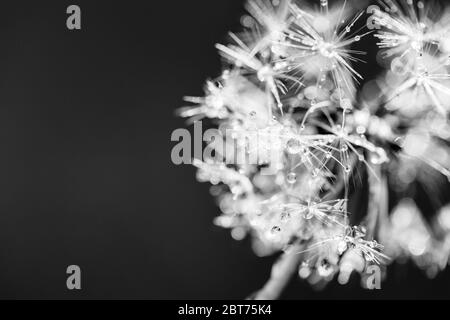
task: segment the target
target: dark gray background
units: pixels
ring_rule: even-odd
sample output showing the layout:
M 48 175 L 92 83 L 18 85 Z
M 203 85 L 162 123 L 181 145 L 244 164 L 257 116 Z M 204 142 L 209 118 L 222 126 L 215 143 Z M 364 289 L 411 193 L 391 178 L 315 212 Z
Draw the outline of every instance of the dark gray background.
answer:
M 215 43 L 223 40 L 228 30 L 236 28 L 243 10 L 242 1 L 195 0 L 187 1 L 30 1 L 1 2 L 0 11 L 0 298 L 243 298 L 262 285 L 269 274 L 273 258 L 257 258 L 251 251 L 248 241 L 238 242 L 232 240 L 227 231 L 213 226 L 212 219 L 218 212 L 207 186 L 196 182 L 194 168 L 172 165 L 170 159 L 172 129 L 184 126 L 184 121 L 174 117 L 174 110 L 182 104 L 182 96 L 201 94 L 204 80 L 220 73 L 220 60 L 214 48 Z M 433 282 L 428 282 L 421 273 L 410 267 L 395 266 L 381 292 L 362 291 L 357 281 L 345 287 L 332 283 L 327 290 L 317 293 L 297 280 L 286 291 L 285 298 L 362 298 L 450 297 L 449 272 L 442 274 Z M 82 268 L 82 290 L 77 292 L 65 289 L 66 266 L 76 264 Z M 82 31 L 66 30 L 66 6 L 77 3 L 82 8 Z M 361 67 L 364 73 L 370 76 L 372 64 Z

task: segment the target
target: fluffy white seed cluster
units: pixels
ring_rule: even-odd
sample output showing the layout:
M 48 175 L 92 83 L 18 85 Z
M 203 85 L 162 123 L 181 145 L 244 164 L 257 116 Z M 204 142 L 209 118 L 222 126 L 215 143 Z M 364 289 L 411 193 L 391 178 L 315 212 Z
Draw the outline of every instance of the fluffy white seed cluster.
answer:
M 248 14 L 241 19 L 244 31 L 230 34 L 230 44 L 216 46 L 225 61 L 225 69 L 219 77 L 206 83 L 204 97 L 186 97 L 193 105 L 182 109 L 181 115 L 195 121 L 206 117 L 218 124 L 222 139 L 211 144 L 214 153 L 208 159 L 193 161 L 198 170 L 198 180 L 213 183 L 212 192 L 217 198 L 222 213 L 215 221 L 217 225 L 231 229 L 233 238 L 242 239 L 249 234 L 253 237 L 253 248 L 258 255 L 265 255 L 282 250 L 295 250 L 303 262 L 298 265 L 299 275 L 314 284 L 326 282 L 338 274 L 338 281 L 345 284 L 353 271 L 362 272 L 371 264 L 386 264 L 391 258 L 411 257 L 432 276 L 447 265 L 450 251 L 450 210 L 444 208 L 431 222 L 423 218 L 414 201 L 414 185 L 419 184 L 434 198 L 450 175 L 450 131 L 448 112 L 450 107 L 449 40 L 448 15 L 441 9 L 436 17 L 421 1 L 382 1 L 371 17 L 375 30 L 366 29 L 365 7 L 359 12 L 352 12 L 359 2 L 329 6 L 327 0 L 320 0 L 314 6 L 293 0 L 250 0 L 247 5 Z M 362 75 L 356 70 L 364 52 L 355 49 L 355 44 L 370 35 L 378 38 L 381 62 L 389 68 L 380 77 L 361 86 Z M 354 207 L 359 212 L 348 212 Z

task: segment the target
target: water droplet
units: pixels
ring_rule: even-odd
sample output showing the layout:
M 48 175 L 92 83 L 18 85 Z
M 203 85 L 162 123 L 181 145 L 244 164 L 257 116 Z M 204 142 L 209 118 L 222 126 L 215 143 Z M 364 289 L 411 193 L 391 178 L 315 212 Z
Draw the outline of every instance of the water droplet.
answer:
M 343 152 L 347 152 L 348 150 L 348 145 L 344 144 L 341 148 L 342 153 Z
M 361 135 L 362 135 L 366 132 L 366 128 L 363 126 L 359 126 L 356 128 L 356 132 Z
M 308 220 L 312 219 L 314 215 L 311 209 L 312 208 L 307 208 L 303 214 L 303 218 L 307 220 Z
M 320 172 L 320 169 L 316 168 L 311 172 L 312 177 L 314 177 L 314 178 L 318 176 Z
M 297 178 L 297 177 L 296 173 L 292 172 L 290 172 L 287 176 L 286 178 L 288 183 L 290 184 L 294 184 L 296 182 Z
M 278 226 L 273 226 L 271 230 L 271 231 L 272 234 L 276 234 L 280 232 L 281 232 L 281 228 Z
M 302 265 L 299 269 L 299 276 L 301 279 L 305 279 L 309 277 L 311 275 L 311 271 L 310 267 L 306 265 L 307 266 Z
M 346 165 L 344 169 L 345 173 L 349 174 L 351 172 L 351 168 L 348 164 L 347 167 Z
M 326 154 L 326 158 L 329 159 L 332 157 L 332 153 L 331 152 L 327 152 Z
M 297 139 L 292 138 L 294 139 L 289 139 L 287 143 L 287 152 L 291 154 L 297 154 L 301 152 L 302 148 L 301 142 Z
M 354 39 L 356 42 L 359 41 L 360 41 L 361 37 L 359 36 L 355 36 Z
M 346 33 L 349 33 L 351 30 L 350 26 L 347 26 L 345 29 Z
M 306 87 L 303 92 L 305 97 L 310 100 L 312 100 L 316 98 L 318 94 L 318 91 L 316 86 L 308 86 L 310 87 Z
M 240 186 L 239 185 L 235 185 L 231 187 L 230 190 L 232 194 L 237 195 L 241 193 L 242 191 Z
M 241 21 L 241 23 L 244 27 L 249 28 L 253 26 L 254 25 L 254 21 L 253 18 L 247 15 L 246 15 L 242 17 L 240 21 Z

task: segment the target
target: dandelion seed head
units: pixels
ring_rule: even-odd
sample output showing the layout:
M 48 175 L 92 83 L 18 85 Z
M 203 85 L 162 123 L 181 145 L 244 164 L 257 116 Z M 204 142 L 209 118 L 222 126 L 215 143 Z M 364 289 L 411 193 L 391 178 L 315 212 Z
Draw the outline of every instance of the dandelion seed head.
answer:
M 344 4 L 332 6 L 325 0 L 318 1 L 319 8 L 313 9 L 302 3 L 284 0 L 270 2 L 253 0 L 247 4 L 248 14 L 241 20 L 245 31 L 230 35 L 230 42 L 215 46 L 224 60 L 224 72 L 217 79 L 206 82 L 204 97 L 186 97 L 191 106 L 182 109 L 181 116 L 195 119 L 210 118 L 216 121 L 221 136 L 211 145 L 218 155 L 227 155 L 219 160 L 213 157 L 194 161 L 199 181 L 211 183 L 222 214 L 214 220 L 215 224 L 231 230 L 231 236 L 238 241 L 250 235 L 255 252 L 259 257 L 296 247 L 301 258 L 298 268 L 299 276 L 318 286 L 335 278 L 342 284 L 348 283 L 353 272 L 363 273 L 368 265 L 384 265 L 395 259 L 410 258 L 431 277 L 447 264 L 450 253 L 450 232 L 448 210 L 442 210 L 433 221 L 443 234 L 439 240 L 412 199 L 403 196 L 414 183 L 419 182 L 432 194 L 437 192 L 442 177 L 450 178 L 450 128 L 448 114 L 450 107 L 450 60 L 446 46 L 450 28 L 443 23 L 450 20 L 446 11 L 436 17 L 422 1 L 381 1 L 383 7 L 374 13 L 375 20 L 381 27 L 375 35 L 387 68 L 386 72 L 357 91 L 362 76 L 357 69 L 363 53 L 353 47 L 371 32 L 357 26 L 362 13 L 352 12 L 352 6 Z M 355 227 L 348 203 L 368 197 L 367 210 L 355 213 L 365 218 Z M 399 203 L 389 215 L 389 195 L 394 192 L 399 194 Z

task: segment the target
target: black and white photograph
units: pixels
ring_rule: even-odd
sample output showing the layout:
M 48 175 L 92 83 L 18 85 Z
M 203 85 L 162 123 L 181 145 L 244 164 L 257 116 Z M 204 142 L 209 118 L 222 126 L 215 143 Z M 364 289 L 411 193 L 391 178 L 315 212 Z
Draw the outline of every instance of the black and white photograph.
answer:
M 184 1 L 21 0 L 1 2 L 0 19 L 0 300 L 168 300 L 164 313 L 187 319 L 250 317 L 262 319 L 281 315 L 282 305 L 305 300 L 450 300 L 450 2 L 435 0 L 198 0 Z

